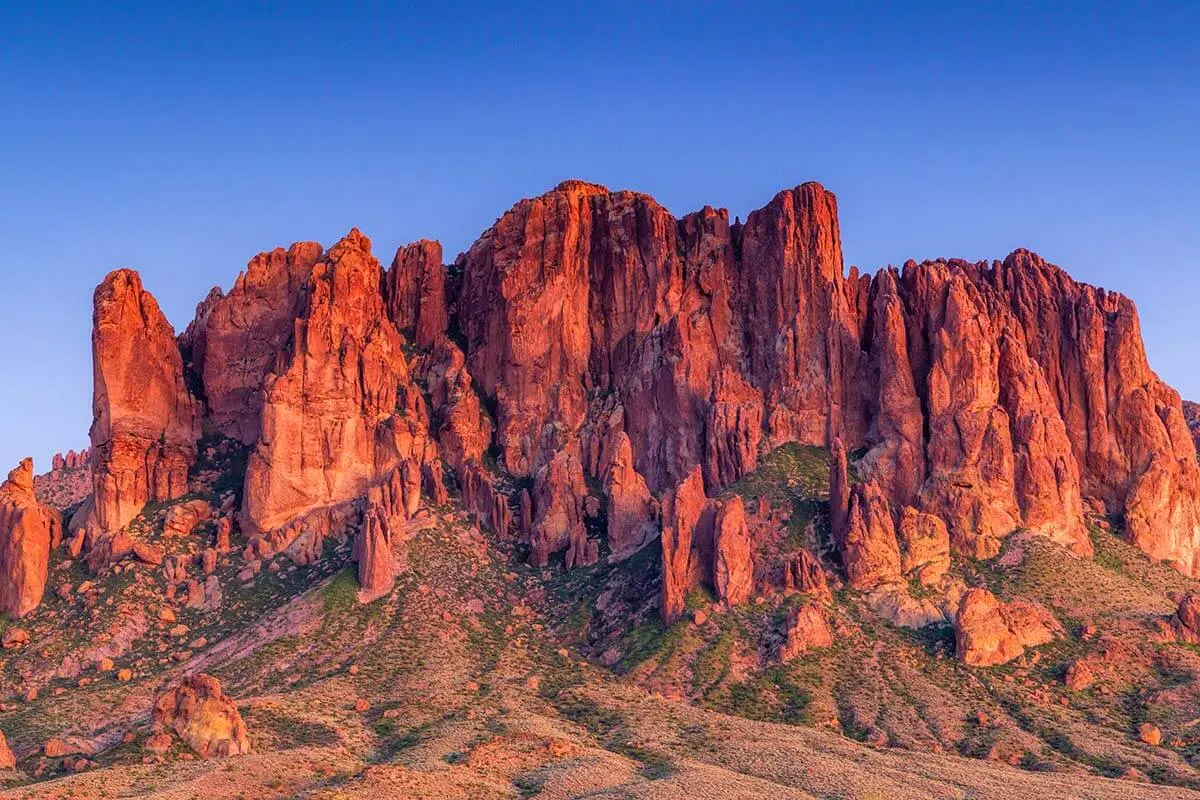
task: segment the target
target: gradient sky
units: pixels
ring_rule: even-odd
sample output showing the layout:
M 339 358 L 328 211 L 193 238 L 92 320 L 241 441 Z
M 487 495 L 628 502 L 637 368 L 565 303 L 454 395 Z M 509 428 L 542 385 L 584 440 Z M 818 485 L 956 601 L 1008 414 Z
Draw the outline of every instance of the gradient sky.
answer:
M 1018 246 L 1031 247 L 1085 281 L 1126 292 L 1139 306 L 1151 364 L 1185 395 L 1200 399 L 1200 272 L 1200 14 L 1195 3 L 916 3 L 830 2 L 809 3 L 511 3 L 498 12 L 450 1 L 397 11 L 385 3 L 211 2 L 53 4 L 11 2 L 0 5 L 0 418 L 0 469 L 32 454 L 43 472 L 53 451 L 86 446 L 91 413 L 90 310 L 92 289 L 110 268 L 135 266 L 179 331 L 212 285 L 228 287 L 253 253 L 304 238 L 330 244 L 355 224 L 371 236 L 385 264 L 399 242 L 438 237 L 452 258 L 516 201 L 572 176 L 652 194 L 678 215 L 711 203 L 743 216 L 786 186 L 817 179 L 838 194 L 846 260 L 869 270 L 915 257 L 1000 258 Z

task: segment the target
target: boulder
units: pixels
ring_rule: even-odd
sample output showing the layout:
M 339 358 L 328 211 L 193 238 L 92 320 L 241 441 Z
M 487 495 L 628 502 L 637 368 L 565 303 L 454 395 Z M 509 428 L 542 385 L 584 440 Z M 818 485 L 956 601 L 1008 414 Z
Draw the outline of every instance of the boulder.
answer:
M 1046 643 L 1062 635 L 1062 627 L 1048 611 L 1037 604 L 1022 600 L 1003 603 L 986 589 L 974 588 L 963 594 L 955 621 L 956 647 L 958 655 L 963 662 L 971 666 L 991 666 L 1006 663 L 1022 655 L 1026 648 Z
M 153 722 L 157 729 L 172 731 L 201 757 L 241 755 L 250 752 L 250 743 L 246 727 L 233 701 L 222 692 L 219 680 L 208 675 L 198 674 L 184 679 L 179 685 L 161 695 L 154 703 Z

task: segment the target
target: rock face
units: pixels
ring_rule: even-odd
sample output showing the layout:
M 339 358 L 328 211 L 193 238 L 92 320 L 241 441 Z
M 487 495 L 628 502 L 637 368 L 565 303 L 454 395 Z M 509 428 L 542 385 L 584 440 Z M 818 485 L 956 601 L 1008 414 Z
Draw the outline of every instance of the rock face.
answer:
M 93 419 L 90 435 L 93 452 L 94 520 L 102 532 L 121 530 L 150 500 L 166 501 L 187 492 L 188 470 L 195 458 L 199 426 L 198 406 L 184 382 L 182 357 L 172 329 L 152 296 L 143 289 L 139 276 L 129 269 L 111 272 L 95 291 L 92 341 L 94 376 Z
M 762 454 L 786 442 L 829 447 L 834 453 L 830 506 L 834 542 L 850 585 L 867 590 L 908 579 L 937 584 L 951 557 L 991 558 L 1012 531 L 1026 528 L 1087 557 L 1091 552 L 1083 508 L 1124 515 L 1129 538 L 1151 556 L 1200 577 L 1200 467 L 1179 398 L 1148 369 L 1133 305 L 1122 296 L 1073 282 L 1062 270 L 1021 249 L 1001 262 L 932 261 L 863 275 L 843 265 L 836 198 L 815 182 L 781 192 L 739 224 L 711 207 L 677 219 L 647 195 L 571 180 L 509 209 L 451 267 L 443 267 L 440 244 L 425 240 L 400 248 L 386 273 L 357 230 L 327 251 L 307 242 L 257 256 L 228 294 L 211 293 L 177 347 L 169 327 L 131 272 L 113 273 L 97 292 L 96 517 L 103 529 L 119 528 L 149 499 L 163 499 L 181 490 L 199 428 L 233 437 L 252 448 L 241 515 L 248 537 L 285 529 L 280 546 L 359 498 L 402 466 L 441 503 L 455 485 L 479 521 L 527 544 L 536 565 L 561 552 L 570 566 L 592 563 L 600 551 L 583 522 L 607 494 L 609 546 L 617 559 L 664 531 L 664 614 L 673 618 L 689 586 L 717 580 L 716 568 L 736 549 L 716 549 L 715 499 L 757 465 Z M 703 539 L 680 527 L 668 503 L 698 497 L 704 510 Z M 184 366 L 198 400 L 185 389 Z
M 198 308 L 196 318 L 182 337 L 185 351 L 189 354 L 192 369 L 203 382 L 208 426 L 246 445 L 254 445 L 260 434 L 264 383 L 267 375 L 275 371 L 277 358 L 293 331 L 293 320 L 300 312 L 312 271 L 324 250 L 316 242 L 302 242 L 256 255 L 247 265 L 227 295 L 216 288 Z
M 903 510 L 897 532 L 901 553 L 901 568 L 905 577 L 913 578 L 926 585 L 934 585 L 945 575 L 950 565 L 950 542 L 949 533 L 945 523 L 939 516 L 918 511 L 910 506 Z
M 9 473 L 6 481 L 0 485 L 0 612 L 13 617 L 22 617 L 38 606 L 44 593 L 51 547 L 61 539 L 61 521 L 57 512 L 39 503 L 34 494 L 32 459 L 25 459 Z
M 428 413 L 421 392 L 413 385 L 402 349 L 402 338 L 387 317 L 380 289 L 382 270 L 371 254 L 370 240 L 355 230 L 333 247 L 313 268 L 305 291 L 305 309 L 295 321 L 290 352 L 279 359 L 278 372 L 266 376 L 260 438 L 250 457 L 246 476 L 243 516 L 246 529 L 252 532 L 274 531 L 303 516 L 342 504 L 364 494 L 369 486 L 403 462 L 424 463 L 428 443 Z
M 436 242 L 424 240 L 399 248 L 385 278 L 384 290 L 388 315 L 397 329 L 413 338 L 414 343 L 421 348 L 430 348 L 447 329 L 448 319 L 441 245 Z
M 1036 604 L 1019 600 L 1003 603 L 985 589 L 974 588 L 963 594 L 955 621 L 956 646 L 959 657 L 969 666 L 991 666 L 1006 663 L 1022 655 L 1026 648 L 1046 643 L 1063 634 L 1062 628 L 1049 612 Z
M 153 721 L 156 727 L 172 731 L 201 757 L 230 756 L 250 753 L 250 744 L 247 729 L 232 699 L 224 694 L 217 679 L 205 674 L 198 674 L 185 679 L 179 686 L 160 696 L 154 704 Z
M 830 479 L 830 514 L 832 539 L 840 553 L 848 582 L 856 589 L 871 589 L 887 583 L 899 583 L 901 574 L 901 558 L 892 506 L 875 480 L 850 486 L 844 447 L 839 439 L 834 442 Z

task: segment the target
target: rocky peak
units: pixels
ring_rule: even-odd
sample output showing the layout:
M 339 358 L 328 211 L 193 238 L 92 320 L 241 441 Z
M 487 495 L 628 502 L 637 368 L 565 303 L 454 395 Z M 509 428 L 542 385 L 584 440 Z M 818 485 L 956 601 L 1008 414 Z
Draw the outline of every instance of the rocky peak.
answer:
M 10 471 L 4 483 L 0 485 L 0 612 L 19 618 L 32 611 L 41 602 L 48 573 L 50 549 L 61 539 L 61 521 L 56 511 L 39 503 L 35 497 L 32 459 L 26 458 Z
M 182 358 L 172 329 L 153 297 L 143 289 L 138 273 L 128 269 L 111 272 L 94 292 L 93 360 L 94 368 L 93 422 L 90 433 L 94 457 L 94 518 L 100 529 L 109 532 L 123 528 L 149 500 L 168 500 L 186 492 L 188 469 L 195 457 L 195 443 L 199 435 L 200 409 L 185 385 Z

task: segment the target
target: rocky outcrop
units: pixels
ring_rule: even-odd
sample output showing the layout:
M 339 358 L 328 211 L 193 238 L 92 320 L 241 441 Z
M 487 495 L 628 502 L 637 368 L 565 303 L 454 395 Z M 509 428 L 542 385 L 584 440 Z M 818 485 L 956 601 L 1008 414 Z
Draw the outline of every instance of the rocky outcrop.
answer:
M 162 536 L 166 537 L 179 536 L 188 536 L 201 523 L 210 519 L 212 515 L 212 508 L 208 503 L 202 500 L 193 500 L 174 505 L 168 511 L 164 520 Z
M 950 541 L 948 529 L 944 521 L 935 515 L 918 511 L 910 505 L 902 511 L 896 535 L 900 546 L 901 570 L 905 577 L 914 579 L 925 585 L 936 585 L 950 568 Z
M 1003 603 L 986 589 L 972 588 L 962 596 L 955 620 L 956 647 L 959 658 L 969 666 L 991 666 L 1006 663 L 1022 655 L 1027 647 L 1032 647 L 1049 642 L 1063 634 L 1062 627 L 1047 610 L 1036 604 L 1021 600 Z
M 706 424 L 707 434 L 704 465 L 706 481 L 715 490 L 723 489 L 756 467 L 758 454 L 762 439 L 764 407 L 762 393 L 744 380 L 740 374 L 730 367 L 724 367 L 719 374 Z
M 699 528 L 708 508 L 701 472 L 697 466 L 687 477 L 665 495 L 662 510 L 662 593 L 660 612 L 668 625 L 682 617 L 688 592 L 698 584 L 703 563 L 704 539 L 712 533 Z
M 306 289 L 306 307 L 294 323 L 290 352 L 280 359 L 279 372 L 266 376 L 261 435 L 247 466 L 243 515 L 245 526 L 251 532 L 273 531 L 306 514 L 342 504 L 364 495 L 369 485 L 403 462 L 424 463 L 429 442 L 427 409 L 421 392 L 412 382 L 402 348 L 402 338 L 387 317 L 380 291 L 382 271 L 371 253 L 370 240 L 354 229 L 314 266 Z
M 34 492 L 32 459 L 25 459 L 9 473 L 6 481 L 0 485 L 0 612 L 16 618 L 25 616 L 39 605 L 43 596 L 48 573 L 50 550 L 61 538 L 61 520 L 57 512 L 37 501 Z
M 202 383 L 209 427 L 248 446 L 256 442 L 260 434 L 264 384 L 267 376 L 278 369 L 277 359 L 293 333 L 293 321 L 301 312 L 313 269 L 322 256 L 323 248 L 315 242 L 302 242 L 256 255 L 247 265 L 227 295 L 215 288 L 198 308 L 195 319 L 181 338 L 192 369 Z
M 754 571 L 751 540 L 747 526 L 744 504 L 740 496 L 734 495 L 721 504 L 715 516 L 713 544 L 714 557 L 712 582 L 719 600 L 731 606 L 738 605 L 749 600 L 754 587 Z
M 444 458 L 457 470 L 462 470 L 467 463 L 480 463 L 492 440 L 494 424 L 484 409 L 467 370 L 464 353 L 446 337 L 440 336 L 435 341 L 426 378 L 433 414 L 433 426 Z
M 56 453 L 53 457 L 51 471 L 34 477 L 35 493 L 39 501 L 61 512 L 71 509 L 76 509 L 92 494 L 93 488 L 91 465 L 92 454 L 90 448 L 86 448 L 82 451 L 69 450 L 65 453 Z
M 785 639 L 778 649 L 776 656 L 780 662 L 786 663 L 813 649 L 829 648 L 833 643 L 833 636 L 824 613 L 820 607 L 813 605 L 802 605 L 791 610 L 788 614 L 784 630 Z
M 355 541 L 354 557 L 357 563 L 357 576 L 360 588 L 357 596 L 360 603 L 370 603 L 390 593 L 394 584 L 396 567 L 392 552 L 392 536 L 387 514 L 378 506 L 371 506 L 364 514 L 363 520 Z
M 824 569 L 819 560 L 807 550 L 800 550 L 797 555 L 790 559 L 784 564 L 783 587 L 785 594 L 796 592 L 815 595 L 819 597 L 828 597 L 830 592 Z
M 550 554 L 572 549 L 569 566 L 594 562 L 590 555 L 584 523 L 583 498 L 586 492 L 581 462 L 577 448 L 570 447 L 557 453 L 536 474 L 533 493 L 535 513 L 530 536 L 531 562 L 538 566 L 545 566 L 549 561 Z
M 874 480 L 850 486 L 845 449 L 840 439 L 834 441 L 830 473 L 830 499 L 829 503 L 832 539 L 839 551 L 848 583 L 856 589 L 873 589 L 883 584 L 899 582 L 901 575 L 901 558 L 892 506 L 880 487 Z
M 628 437 L 622 430 L 616 436 L 612 459 L 605 486 L 608 497 L 607 520 L 608 540 L 613 559 L 618 560 L 627 557 L 647 543 L 658 532 L 656 503 L 644 480 L 634 467 L 631 446 Z
M 1174 632 L 1177 640 L 1192 644 L 1200 644 L 1200 595 L 1189 592 L 1180 598 L 1176 611 L 1170 621 L 1170 625 Z
M 232 756 L 250 753 L 250 744 L 247 729 L 232 699 L 224 694 L 217 678 L 204 674 L 198 674 L 184 679 L 178 686 L 166 692 L 155 701 L 153 712 L 153 722 L 157 730 L 172 731 L 201 757 Z
M 129 269 L 111 272 L 95 291 L 92 342 L 94 375 L 93 418 L 90 435 L 93 452 L 94 521 L 100 530 L 108 533 L 123 528 L 149 500 L 167 501 L 186 492 L 189 466 L 194 462 L 199 428 L 198 406 L 184 383 L 182 358 L 172 329 L 152 296 L 143 289 L 139 276 Z
M 84 469 L 90 468 L 91 458 L 91 452 L 90 448 L 86 448 L 78 452 L 72 449 L 64 453 L 55 453 L 52 459 L 52 471 Z
M 448 321 L 444 268 L 442 264 L 442 248 L 438 242 L 423 240 L 398 249 L 391 266 L 384 278 L 384 294 L 388 316 L 397 329 L 411 337 L 416 346 L 422 348 L 430 348 L 447 329 Z
M 580 435 L 589 414 L 589 392 L 595 390 L 602 399 L 612 394 L 622 410 L 622 427 L 631 439 L 635 468 L 655 493 L 673 485 L 704 459 L 706 422 L 721 360 L 734 357 L 738 349 L 729 302 L 733 248 L 727 215 L 709 209 L 677 221 L 650 197 L 632 192 L 611 192 L 599 186 L 570 180 L 543 196 L 517 204 L 474 244 L 462 260 L 463 281 L 457 316 L 466 338 L 469 368 L 485 397 L 496 400 L 497 440 L 504 467 L 515 476 L 531 476 L 570 440 Z

